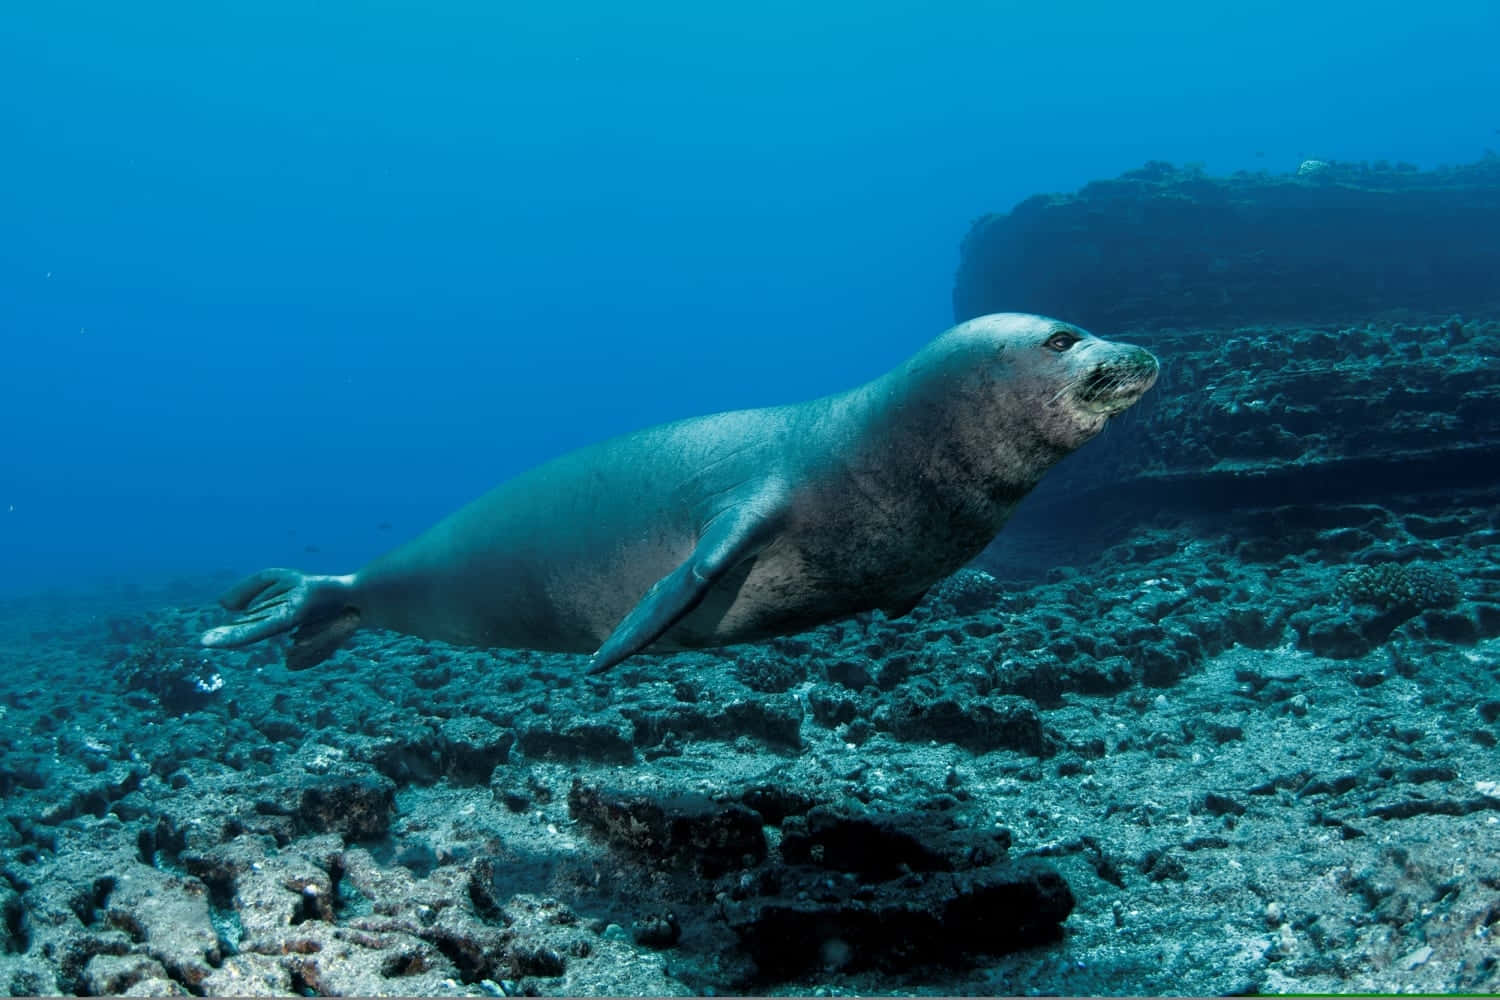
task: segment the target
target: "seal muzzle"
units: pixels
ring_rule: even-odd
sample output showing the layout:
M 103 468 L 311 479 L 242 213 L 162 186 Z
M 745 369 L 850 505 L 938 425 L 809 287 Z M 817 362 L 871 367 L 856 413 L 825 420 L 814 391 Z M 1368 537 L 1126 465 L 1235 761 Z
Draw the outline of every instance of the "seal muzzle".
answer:
M 1100 363 L 1082 380 L 1076 398 L 1088 409 L 1112 416 L 1132 406 L 1156 381 L 1159 371 L 1159 362 L 1150 352 L 1138 347 L 1126 346 L 1120 354 Z

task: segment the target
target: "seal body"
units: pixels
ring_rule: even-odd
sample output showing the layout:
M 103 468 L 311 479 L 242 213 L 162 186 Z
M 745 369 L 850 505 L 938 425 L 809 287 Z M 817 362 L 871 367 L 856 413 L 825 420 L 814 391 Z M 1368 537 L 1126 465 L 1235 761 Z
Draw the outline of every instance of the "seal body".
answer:
M 931 586 L 979 554 L 1049 467 L 1089 439 L 1154 384 L 1158 362 L 1141 348 L 1104 341 L 1067 324 L 1031 315 L 999 313 L 953 327 L 896 369 L 856 389 L 796 405 L 722 413 L 650 428 L 571 452 L 509 481 L 349 577 L 307 576 L 292 570 L 264 570 L 229 591 L 222 602 L 245 617 L 203 635 L 208 646 L 239 646 L 295 629 L 288 664 L 303 667 L 327 657 L 353 628 L 367 625 L 460 644 L 594 653 L 592 669 L 603 670 L 636 652 L 713 646 L 788 634 L 872 608 L 903 615 Z

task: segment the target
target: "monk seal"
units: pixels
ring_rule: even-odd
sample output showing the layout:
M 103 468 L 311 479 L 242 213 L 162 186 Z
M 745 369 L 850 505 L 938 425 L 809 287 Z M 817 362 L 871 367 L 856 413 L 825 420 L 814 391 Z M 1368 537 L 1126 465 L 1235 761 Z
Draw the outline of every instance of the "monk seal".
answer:
M 286 665 L 299 669 L 325 660 L 357 626 L 381 628 L 456 644 L 591 653 L 590 672 L 603 671 L 638 652 L 708 647 L 790 634 L 873 608 L 895 618 L 911 610 L 931 587 L 979 554 L 1049 467 L 1093 437 L 1156 382 L 1158 362 L 1142 348 L 1105 341 L 1066 323 L 1029 314 L 994 314 L 955 325 L 897 368 L 857 388 L 809 402 L 703 416 L 641 430 L 569 453 L 513 478 L 350 576 L 314 576 L 287 569 L 265 569 L 233 587 L 220 602 L 243 617 L 202 634 L 206 647 L 238 647 L 292 631 Z

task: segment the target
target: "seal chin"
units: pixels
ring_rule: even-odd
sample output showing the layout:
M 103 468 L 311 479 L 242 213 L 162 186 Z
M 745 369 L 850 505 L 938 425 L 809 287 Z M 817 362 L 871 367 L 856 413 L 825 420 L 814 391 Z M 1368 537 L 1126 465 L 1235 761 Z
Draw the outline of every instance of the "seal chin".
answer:
M 1108 419 L 1127 409 L 1135 403 L 1146 390 L 1142 389 L 1136 392 L 1125 394 L 1119 394 L 1106 399 L 1079 399 L 1079 408 L 1089 415 Z

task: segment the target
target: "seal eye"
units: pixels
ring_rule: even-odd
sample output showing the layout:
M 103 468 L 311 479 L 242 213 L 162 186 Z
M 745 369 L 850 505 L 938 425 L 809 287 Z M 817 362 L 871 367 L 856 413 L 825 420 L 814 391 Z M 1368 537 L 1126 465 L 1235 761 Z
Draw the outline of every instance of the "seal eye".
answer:
M 1066 331 L 1057 331 L 1044 343 L 1048 349 L 1058 352 L 1064 352 L 1079 342 L 1081 338 L 1076 335 Z

